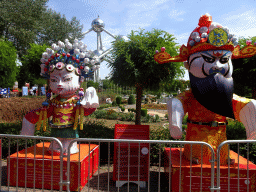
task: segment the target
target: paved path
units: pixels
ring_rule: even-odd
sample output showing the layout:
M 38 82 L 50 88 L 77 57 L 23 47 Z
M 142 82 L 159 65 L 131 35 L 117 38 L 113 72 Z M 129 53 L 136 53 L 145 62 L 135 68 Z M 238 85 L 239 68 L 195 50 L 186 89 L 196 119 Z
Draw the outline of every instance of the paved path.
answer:
M 158 116 L 164 118 L 167 113 L 167 110 L 150 109 L 149 109 L 148 110 L 148 114 L 157 115 L 155 114 L 160 115 Z M 125 107 L 125 111 L 123 112 L 128 113 L 128 109 L 131 108 L 136 108 L 136 107 L 135 103 L 134 105 L 126 105 Z M 119 107 L 110 107 L 110 109 L 115 109 L 113 110 L 118 111 Z

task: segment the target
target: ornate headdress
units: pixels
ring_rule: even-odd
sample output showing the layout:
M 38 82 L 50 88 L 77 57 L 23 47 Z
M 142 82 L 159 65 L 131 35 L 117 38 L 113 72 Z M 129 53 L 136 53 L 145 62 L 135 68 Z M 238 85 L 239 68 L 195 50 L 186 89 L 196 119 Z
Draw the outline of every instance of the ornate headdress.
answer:
M 49 78 L 50 73 L 55 69 L 59 69 L 60 70 L 64 68 L 65 67 L 68 71 L 72 71 L 75 70 L 76 74 L 80 76 L 87 77 L 91 74 L 97 69 L 99 68 L 99 65 L 94 65 L 100 62 L 100 60 L 96 58 L 96 59 L 92 57 L 94 53 L 90 50 L 88 51 L 86 50 L 87 46 L 81 42 L 79 42 L 76 38 L 74 41 L 73 45 L 72 45 L 67 38 L 64 43 L 60 41 L 58 41 L 58 45 L 54 43 L 52 44 L 51 48 L 47 48 L 46 50 L 47 51 L 42 54 L 41 62 L 44 64 L 41 64 L 41 71 L 40 75 L 44 77 Z
M 192 54 L 198 52 L 206 50 L 230 50 L 232 53 L 232 59 L 243 58 L 250 57 L 256 54 L 256 42 L 253 47 L 250 41 L 247 41 L 247 46 L 240 50 L 240 46 L 238 44 L 238 39 L 232 34 L 230 34 L 228 28 L 222 27 L 219 23 L 212 22 L 212 18 L 208 13 L 200 17 L 198 25 L 190 35 L 187 45 L 188 46 L 182 45 L 180 49 L 180 53 L 178 56 L 172 57 L 167 53 L 165 51 L 165 47 L 161 48 L 161 52 L 156 51 L 156 53 L 154 57 L 157 62 L 161 64 L 171 62 L 178 62 L 187 61 L 188 57 Z

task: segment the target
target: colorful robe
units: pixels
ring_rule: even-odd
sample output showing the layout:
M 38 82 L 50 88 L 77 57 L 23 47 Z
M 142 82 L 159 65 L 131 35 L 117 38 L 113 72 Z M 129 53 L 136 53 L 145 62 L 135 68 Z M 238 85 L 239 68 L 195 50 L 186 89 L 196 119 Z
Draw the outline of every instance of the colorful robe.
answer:
M 216 126 L 218 127 L 213 127 L 209 125 L 200 125 L 192 123 L 187 123 L 186 137 L 186 141 L 201 141 L 206 142 L 210 144 L 214 150 L 216 159 L 217 148 L 223 141 L 227 140 L 226 133 L 226 125 Z M 213 121 L 222 122 L 226 122 L 226 117 L 222 116 L 211 111 L 207 109 L 198 102 L 195 98 L 191 90 L 187 90 L 176 97 L 181 101 L 184 110 L 184 114 L 188 113 L 188 120 L 195 122 L 204 122 L 209 123 Z M 192 145 L 192 158 L 197 158 L 201 164 L 201 155 L 202 157 L 203 164 L 210 164 L 209 160 L 211 159 L 211 152 L 208 147 L 199 145 Z M 250 99 L 243 98 L 238 96 L 234 94 L 232 102 L 233 106 L 234 115 L 236 120 L 240 121 L 239 114 L 241 110 L 246 104 L 250 102 Z M 223 145 L 220 155 L 221 165 L 226 165 L 228 157 L 228 145 Z M 184 156 L 188 159 L 190 159 L 191 153 L 191 145 L 184 145 Z
M 52 122 L 53 126 L 51 130 L 51 136 L 53 137 L 66 138 L 77 138 L 79 137 L 78 133 L 78 129 L 73 130 L 73 126 L 75 121 L 75 116 L 76 110 L 78 106 L 76 105 L 80 97 L 76 96 L 76 95 L 68 99 L 62 99 L 58 94 L 58 96 L 49 101 L 49 105 L 47 109 L 47 118 L 48 118 L 53 115 L 53 119 Z M 25 115 L 25 117 L 30 123 L 34 124 L 38 122 L 41 108 L 35 110 L 33 110 Z M 88 116 L 96 110 L 96 108 L 84 108 L 84 116 Z M 54 128 L 54 126 L 64 127 L 66 128 Z M 44 120 L 44 118 L 41 119 Z

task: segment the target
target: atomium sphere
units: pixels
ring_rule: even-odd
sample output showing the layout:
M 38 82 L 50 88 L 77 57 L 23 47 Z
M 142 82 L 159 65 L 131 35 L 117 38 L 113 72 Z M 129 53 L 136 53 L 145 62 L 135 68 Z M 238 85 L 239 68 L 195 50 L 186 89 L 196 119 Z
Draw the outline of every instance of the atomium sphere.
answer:
M 91 25 L 94 31 L 97 32 L 102 32 L 104 27 L 105 27 L 105 25 L 103 21 L 99 18 L 97 18 L 93 20 Z
M 93 52 L 93 56 L 98 56 L 99 57 L 103 52 L 103 50 L 98 50 L 100 51 L 96 50 L 94 51 Z
M 118 35 L 119 36 L 115 39 L 119 40 L 124 41 L 126 42 L 130 40 L 129 39 L 127 36 L 122 35 Z

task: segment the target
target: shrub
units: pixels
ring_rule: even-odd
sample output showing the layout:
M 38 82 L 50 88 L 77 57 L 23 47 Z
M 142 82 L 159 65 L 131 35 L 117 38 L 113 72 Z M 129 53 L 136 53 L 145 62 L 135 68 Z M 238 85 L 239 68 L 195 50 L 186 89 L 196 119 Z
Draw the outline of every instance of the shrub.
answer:
M 115 100 L 112 102 L 112 106 L 116 106 L 117 104 Z
M 164 116 L 168 121 L 169 117 L 168 114 L 164 114 L 166 115 Z
M 130 95 L 128 100 L 128 104 L 135 104 L 136 102 L 135 96 L 134 95 Z
M 146 117 L 147 113 L 147 109 L 143 108 L 141 110 L 141 116 Z
M 122 113 L 120 114 L 119 115 L 121 121 L 126 121 L 127 119 L 127 115 L 125 113 Z
M 135 121 L 135 117 L 134 113 L 130 112 L 129 114 L 128 112 L 128 116 L 127 121 Z
M 153 120 L 154 123 L 159 122 L 160 122 L 160 118 L 159 115 L 155 114 L 157 115 L 154 115 Z
M 124 112 L 125 111 L 125 107 L 121 107 L 121 111 Z
M 108 114 L 107 118 L 113 120 L 118 119 L 119 116 L 118 113 L 115 112 L 113 113 Z
M 102 119 L 106 118 L 107 114 L 107 111 L 105 110 L 97 110 L 92 114 L 95 115 L 95 118 L 100 119 L 101 118 Z
M 152 122 L 151 121 L 151 117 L 148 113 L 145 117 L 142 117 L 142 121 L 146 123 Z
M 114 113 L 116 113 L 113 109 L 109 109 L 108 111 L 107 109 L 107 114 L 108 116 Z
M 128 112 L 136 112 L 136 109 L 132 108 L 128 108 Z
M 125 99 L 120 102 L 123 104 L 128 104 L 128 100 L 125 100 Z
M 100 104 L 100 107 L 96 109 L 101 109 L 111 107 L 113 105 L 111 104 Z
M 186 114 L 183 119 L 182 124 L 186 125 L 187 123 L 188 115 Z
M 119 106 L 121 103 L 122 99 L 123 98 L 119 96 L 117 97 L 116 98 L 116 102 Z

